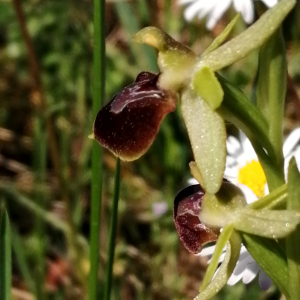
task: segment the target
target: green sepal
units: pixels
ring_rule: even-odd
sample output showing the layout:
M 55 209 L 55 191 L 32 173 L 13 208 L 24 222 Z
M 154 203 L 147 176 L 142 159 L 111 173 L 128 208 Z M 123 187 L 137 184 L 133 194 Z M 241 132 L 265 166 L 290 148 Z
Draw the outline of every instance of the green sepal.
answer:
M 273 146 L 275 152 L 277 165 L 282 167 L 281 168 L 282 177 L 284 177 L 283 172 L 283 156 L 282 152 L 283 138 L 282 127 L 284 111 L 284 107 L 286 92 L 286 85 L 287 69 L 285 45 L 281 30 L 279 28 L 266 42 L 261 48 L 259 53 L 258 78 L 256 92 L 256 102 L 258 107 L 265 117 L 269 125 L 269 139 Z
M 266 40 L 272 35 L 281 24 L 284 19 L 297 2 L 294 0 L 282 0 L 272 8 L 268 10 L 251 26 L 239 35 L 221 46 L 215 50 L 201 57 L 196 66 L 195 71 L 199 70 L 205 65 L 209 67 L 214 71 L 216 71 L 228 66 L 249 54 L 249 53 L 263 45 Z
M 227 243 L 225 256 L 223 261 L 218 271 L 215 275 L 211 281 L 204 289 L 201 285 L 201 291 L 199 295 L 193 299 L 196 300 L 205 300 L 210 299 L 214 296 L 225 286 L 235 267 L 238 260 L 240 254 L 241 244 L 241 237 L 236 231 L 232 230 L 231 224 L 230 226 L 224 228 L 220 236 L 216 246 L 216 252 L 218 247 L 218 252 L 222 251 L 224 245 L 224 241 L 228 240 L 228 233 L 231 233 L 229 238 L 229 242 Z M 224 239 L 218 246 L 221 236 L 225 230 L 228 231 L 224 235 Z M 217 260 L 219 256 L 215 259 Z M 211 274 L 208 275 L 211 277 Z
M 158 58 L 157 60 L 159 69 L 161 73 L 159 80 L 160 87 L 167 90 L 179 91 L 184 86 L 189 84 L 197 58 L 193 51 L 184 45 L 170 37 L 169 35 L 158 28 L 154 27 L 145 27 L 133 36 L 133 41 L 140 43 L 144 43 L 157 49 L 158 51 Z
M 289 299 L 289 292 L 288 268 L 285 254 L 279 244 L 275 240 L 261 237 L 241 232 L 242 240 L 243 243 L 254 259 L 257 262 L 285 296 Z
M 198 95 L 207 103 L 212 110 L 214 110 L 218 108 L 221 104 L 223 99 L 224 93 L 220 84 L 216 76 L 213 71 L 209 68 L 205 66 L 195 73 L 193 78 L 192 83 L 193 88 Z
M 230 33 L 240 18 L 241 17 L 241 13 L 238 13 L 234 18 L 225 28 L 221 33 L 221 34 L 216 37 L 208 48 L 203 52 L 202 56 L 204 56 L 217 48 L 223 43 Z
M 11 270 L 11 237 L 9 220 L 8 215 L 3 203 L 1 204 L 0 211 L 0 299 L 10 300 L 11 298 L 12 279 Z
M 247 208 L 235 212 L 234 223 L 234 228 L 237 230 L 249 233 L 268 238 L 272 238 L 275 239 L 279 238 L 283 238 L 287 236 L 294 231 L 297 226 L 300 222 L 300 214 L 294 211 L 286 210 L 255 210 Z
M 226 160 L 226 130 L 223 118 L 216 112 L 211 109 L 206 102 L 197 95 L 191 88 L 183 90 L 181 97 L 181 108 L 184 121 L 187 129 L 193 152 L 195 161 L 201 176 L 204 190 L 212 194 L 216 193 L 219 189 L 222 183 Z
M 296 230 L 286 239 L 286 249 L 288 266 L 289 280 L 289 286 L 290 300 L 298 300 L 300 293 L 300 258 L 299 254 L 300 236 L 300 226 L 298 226 Z M 300 212 L 300 192 L 299 188 L 300 184 L 300 176 L 294 156 L 290 162 L 288 172 L 288 194 L 287 209 L 294 210 Z

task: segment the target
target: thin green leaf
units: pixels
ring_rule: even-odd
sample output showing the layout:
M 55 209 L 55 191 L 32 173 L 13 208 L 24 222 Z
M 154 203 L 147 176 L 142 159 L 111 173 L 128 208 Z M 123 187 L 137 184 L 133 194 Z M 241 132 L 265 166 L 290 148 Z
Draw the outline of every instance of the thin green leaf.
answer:
M 249 208 L 254 209 L 273 209 L 278 208 L 276 209 L 281 209 L 285 208 L 285 204 L 287 199 L 288 192 L 287 194 L 287 186 L 288 185 L 284 184 L 278 188 L 264 197 L 256 201 L 249 205 Z
M 218 73 L 217 77 L 221 85 L 224 92 L 224 98 L 221 106 L 220 111 L 226 120 L 234 124 L 238 128 L 239 128 L 250 138 L 254 136 L 263 147 L 267 150 L 268 154 L 272 156 L 273 150 L 272 146 L 269 141 L 268 134 L 268 125 L 266 120 L 262 114 L 259 110 L 247 97 L 242 90 L 236 87 Z
M 288 265 L 289 279 L 289 284 L 290 300 L 298 300 L 300 293 L 300 258 L 299 254 L 300 236 L 300 226 L 298 226 L 296 230 L 286 239 L 286 248 Z M 300 184 L 300 176 L 294 156 L 290 162 L 288 173 L 288 194 L 287 209 L 294 210 L 298 211 L 298 214 L 300 214 L 300 192 L 299 188 Z
M 296 0 L 281 0 L 278 4 L 264 13 L 253 25 L 236 37 L 232 39 L 215 50 L 201 57 L 194 71 L 200 70 L 205 65 L 215 71 L 219 70 L 231 64 L 248 55 L 249 53 L 263 45 L 263 44 L 275 31 L 279 27 L 286 16 L 296 4 Z
M 228 244 L 227 242 L 226 253 L 222 264 L 212 280 L 209 284 L 194 300 L 206 300 L 211 298 L 217 294 L 226 284 L 233 271 L 235 267 L 240 254 L 241 244 L 241 239 L 240 235 L 231 228 L 231 235 Z M 201 289 L 202 291 L 202 286 Z
M 286 91 L 286 84 L 287 70 L 285 46 L 281 30 L 280 28 L 270 37 L 260 50 L 259 57 L 259 61 L 258 80 L 256 92 L 256 101 L 258 106 L 263 113 L 269 125 L 269 138 L 275 152 L 277 166 L 282 165 L 283 159 L 282 149 L 283 141 L 283 126 L 282 128 L 284 107 Z M 283 167 L 281 171 L 283 176 Z
M 238 21 L 240 19 L 241 15 L 239 12 L 234 18 L 225 28 L 221 33 L 221 34 L 216 37 L 213 41 L 211 45 L 203 52 L 202 56 L 204 56 L 217 48 L 223 43 L 230 33 Z
M 109 244 L 108 255 L 108 260 L 106 274 L 106 279 L 104 293 L 104 300 L 110 300 L 112 281 L 112 274 L 114 258 L 115 248 L 115 243 L 116 233 L 118 214 L 118 208 L 120 188 L 120 160 L 118 157 L 115 170 L 115 175 L 114 192 L 112 210 L 110 226 Z
M 285 254 L 279 244 L 275 240 L 271 239 L 264 238 L 249 234 L 245 233 L 241 233 L 243 243 L 254 259 L 258 263 L 286 297 L 287 299 L 289 296 L 289 291 L 288 268 Z
M 199 170 L 204 185 L 203 188 L 208 192 L 212 194 L 216 193 L 220 188 L 223 178 L 223 173 L 225 168 L 226 154 L 226 132 L 224 120 L 222 118 L 219 114 L 211 109 L 206 102 L 199 97 L 192 89 L 188 88 L 182 92 L 181 107 L 182 113 L 192 147 L 195 161 Z
M 9 220 L 7 212 L 3 204 L 1 205 L 0 212 L 0 299 L 7 300 L 11 299 L 12 278 L 11 271 L 11 238 Z

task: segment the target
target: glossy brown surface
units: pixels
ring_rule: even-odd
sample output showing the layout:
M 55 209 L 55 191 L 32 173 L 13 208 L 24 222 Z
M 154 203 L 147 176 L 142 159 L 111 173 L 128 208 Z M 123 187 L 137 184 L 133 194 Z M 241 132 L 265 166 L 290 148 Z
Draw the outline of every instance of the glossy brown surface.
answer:
M 130 161 L 138 158 L 146 152 L 152 143 L 159 129 L 159 127 L 165 115 L 175 109 L 176 105 L 176 94 L 160 90 L 157 84 L 158 75 L 147 72 L 142 72 L 137 77 L 134 83 L 126 87 L 120 92 L 104 107 L 98 113 L 94 123 L 94 134 L 95 138 L 103 147 L 107 148 L 117 156 L 124 160 Z
M 181 191 L 176 197 L 174 203 L 174 221 L 178 234 L 180 238 L 187 250 L 191 252 L 196 254 L 200 252 L 205 244 L 218 240 L 218 234 L 216 230 L 210 228 L 203 224 L 199 218 L 199 212 L 200 214 L 202 199 L 203 201 L 204 192 L 199 185 L 194 185 L 186 188 Z

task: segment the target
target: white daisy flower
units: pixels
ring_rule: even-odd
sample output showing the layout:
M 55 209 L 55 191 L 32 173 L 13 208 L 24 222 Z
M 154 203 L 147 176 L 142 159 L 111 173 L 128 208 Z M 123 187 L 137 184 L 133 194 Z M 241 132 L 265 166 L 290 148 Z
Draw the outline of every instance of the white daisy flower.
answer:
M 239 187 L 243 192 L 247 202 L 249 204 L 268 193 L 268 189 L 265 174 L 259 162 L 256 154 L 248 138 L 240 131 L 239 139 L 232 136 L 229 136 L 227 140 L 227 151 L 226 168 L 224 173 L 224 177 Z M 235 285 L 241 278 L 244 284 L 250 283 L 259 273 L 259 283 L 262 289 L 266 290 L 271 286 L 272 282 L 270 278 L 266 274 L 259 266 L 244 246 L 242 246 L 237 264 L 232 274 L 227 283 L 229 285 Z M 287 176 L 287 172 L 289 161 L 294 155 L 299 169 L 300 169 L 300 128 L 295 128 L 289 135 L 284 142 L 283 149 L 285 176 Z M 215 250 L 215 246 L 211 246 L 201 250 L 200 256 L 212 256 Z M 224 258 L 226 248 L 220 257 L 219 262 L 222 262 Z
M 179 0 L 179 5 L 183 5 L 188 4 L 184 12 L 184 16 L 186 20 L 190 22 L 196 16 L 201 19 L 207 16 L 207 20 L 206 25 L 207 29 L 211 30 L 215 26 L 217 22 L 223 15 L 233 2 L 234 9 L 238 12 L 241 12 L 242 16 L 247 24 L 252 23 L 254 18 L 254 5 L 253 0 Z M 277 4 L 278 0 L 260 0 L 263 2 L 269 7 L 271 7 Z

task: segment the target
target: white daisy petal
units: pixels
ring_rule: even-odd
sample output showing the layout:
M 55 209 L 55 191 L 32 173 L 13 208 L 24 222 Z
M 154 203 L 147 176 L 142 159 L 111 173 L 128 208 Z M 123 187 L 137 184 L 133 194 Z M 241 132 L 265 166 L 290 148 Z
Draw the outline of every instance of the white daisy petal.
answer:
M 291 154 L 291 152 L 300 141 L 300 128 L 296 128 L 289 134 L 284 143 L 283 148 L 283 153 L 284 157 L 286 157 Z
M 242 16 L 246 23 L 252 23 L 254 18 L 254 8 L 252 0 L 244 0 L 242 1 L 238 0 L 234 0 L 233 2 L 235 10 L 238 12 L 241 12 Z
M 240 141 L 233 136 L 229 136 L 227 139 L 226 144 L 228 154 L 234 156 L 234 154 L 235 154 L 241 150 L 241 145 Z
M 300 146 L 296 151 L 295 153 L 294 151 L 294 154 L 296 161 L 297 166 L 300 171 Z
M 190 185 L 195 185 L 200 183 L 194 178 L 189 178 L 191 179 L 188 179 L 187 183 Z
M 187 21 L 191 21 L 201 10 L 205 10 L 209 11 L 211 8 L 211 2 L 210 4 L 208 0 L 197 0 L 199 1 L 195 1 L 194 3 L 187 7 L 187 8 L 184 12 L 184 16 Z
M 236 283 L 242 279 L 243 275 L 243 271 L 246 266 L 247 265 L 242 265 L 240 269 L 240 273 L 232 273 L 232 274 L 227 282 L 227 284 L 231 286 L 236 284 Z
M 269 190 L 268 185 L 266 182 L 264 189 L 264 191 L 265 195 L 269 194 Z
M 198 255 L 201 256 L 208 256 L 213 254 L 215 250 L 216 246 L 214 245 L 215 246 L 210 246 L 203 249 Z
M 244 195 L 247 202 L 247 204 L 251 204 L 252 203 L 258 199 L 254 192 L 247 186 L 241 183 L 236 183 L 236 185 L 240 188 Z
M 230 5 L 232 0 L 220 0 L 222 1 L 218 1 L 218 2 L 214 7 L 208 17 L 207 28 L 209 29 L 214 27 L 216 23 L 223 15 Z
M 214 7 L 219 4 L 217 2 L 220 0 L 205 0 L 206 2 L 206 6 L 204 6 L 200 11 L 199 9 L 198 17 L 201 19 L 205 16 L 209 14 L 214 8 Z M 214 25 L 210 28 L 209 28 L 207 24 L 206 24 L 206 25 L 208 29 L 212 29 L 214 26 Z M 209 17 L 208 15 L 207 23 L 210 21 Z
M 225 257 L 226 252 L 223 252 L 220 256 L 218 260 L 218 263 L 224 262 L 223 261 Z M 212 258 L 210 258 L 207 263 L 210 264 L 210 261 L 211 263 Z
M 253 262 L 253 258 L 252 257 L 249 253 L 245 253 L 243 259 L 241 259 L 242 255 L 240 255 L 240 257 L 236 266 L 234 270 L 227 283 L 229 285 L 233 285 L 237 283 L 243 276 L 244 272 L 246 268 L 249 263 Z
M 269 7 L 271 7 L 277 4 L 278 2 L 278 0 L 260 0 L 263 2 Z
M 265 272 L 261 269 L 259 273 L 259 284 L 261 288 L 261 289 L 265 290 L 269 289 L 272 284 L 272 281 Z
M 253 262 L 248 264 L 243 275 L 243 283 L 246 284 L 250 283 L 256 276 L 258 273 L 260 269 L 260 268 L 256 262 L 255 261 Z
M 224 177 L 234 183 L 237 182 L 238 174 L 238 170 L 237 166 L 236 168 L 228 168 L 228 166 L 225 170 L 224 175 Z M 232 179 L 235 181 L 230 180 Z
M 199 0 L 179 0 L 178 3 L 180 5 L 185 5 L 185 4 L 197 1 Z
M 226 161 L 226 166 L 230 166 L 238 164 L 237 163 L 235 158 L 228 155 L 227 154 Z

